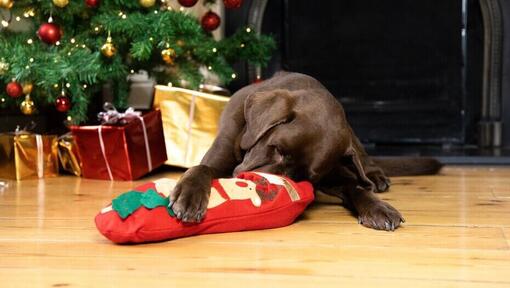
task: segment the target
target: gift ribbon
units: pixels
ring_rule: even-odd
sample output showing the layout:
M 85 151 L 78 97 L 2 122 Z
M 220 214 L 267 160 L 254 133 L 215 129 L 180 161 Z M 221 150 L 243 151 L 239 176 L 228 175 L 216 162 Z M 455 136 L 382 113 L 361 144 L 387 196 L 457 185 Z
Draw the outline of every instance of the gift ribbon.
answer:
M 98 129 L 99 141 L 101 150 L 106 166 L 107 170 L 110 180 L 114 181 L 110 166 L 108 162 L 106 154 L 105 147 L 102 135 L 102 126 L 99 126 Z
M 141 116 L 138 116 L 138 118 L 141 122 L 143 130 L 145 144 L 146 150 L 145 148 L 146 152 L 147 162 L 149 170 L 150 172 L 152 169 L 152 164 L 150 148 L 148 138 L 146 126 L 144 120 Z
M 127 108 L 124 113 L 119 112 L 111 103 L 107 102 L 103 106 L 104 112 L 98 113 L 98 117 L 102 124 L 125 124 L 126 120 L 130 118 L 135 118 L 139 119 L 142 125 L 145 147 L 148 169 L 150 172 L 153 168 L 151 154 L 147 132 L 147 131 L 144 119 L 139 111 L 135 111 L 132 107 Z M 109 175 L 111 181 L 113 178 L 109 164 L 106 156 L 104 142 L 102 137 L 101 126 L 98 130 L 101 149 L 107 168 Z
M 126 123 L 128 119 L 133 118 L 141 118 L 141 112 L 135 110 L 131 107 L 127 108 L 124 113 L 119 112 L 112 103 L 106 102 L 103 106 L 104 111 L 98 113 L 98 118 L 102 124 L 121 124 L 121 125 Z
M 189 158 L 188 160 L 189 152 L 191 149 L 192 125 L 194 117 L 195 108 L 196 102 L 196 95 L 192 94 L 192 96 L 189 111 L 189 117 L 187 131 L 186 149 L 184 157 L 186 165 L 189 161 Z
M 37 151 L 37 172 L 38 178 L 43 178 L 44 174 L 44 155 L 43 146 L 42 135 L 38 134 L 36 134 L 35 137 L 36 137 Z

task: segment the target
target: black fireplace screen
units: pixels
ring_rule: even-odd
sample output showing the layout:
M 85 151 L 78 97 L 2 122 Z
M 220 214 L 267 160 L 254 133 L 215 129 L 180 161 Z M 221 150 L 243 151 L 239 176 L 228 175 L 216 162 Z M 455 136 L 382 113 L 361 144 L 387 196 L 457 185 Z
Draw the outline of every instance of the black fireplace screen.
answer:
M 464 141 L 465 118 L 464 59 L 462 30 L 464 13 L 461 1 L 430 0 L 426 1 L 396 0 L 386 1 L 368 0 L 318 1 L 290 0 L 284 2 L 284 16 L 282 66 L 286 69 L 312 75 L 321 81 L 343 104 L 350 122 L 358 136 L 365 142 L 388 143 L 414 142 L 423 143 L 458 143 Z
M 284 0 L 245 0 L 243 7 L 265 7 L 261 27 L 262 33 L 273 34 L 280 46 L 269 66 L 262 71 L 264 77 L 269 77 L 276 71 L 282 69 L 308 74 L 320 80 L 344 106 L 349 120 L 359 138 L 365 143 L 398 144 L 413 143 L 436 144 L 476 144 L 481 109 L 484 45 L 483 20 L 479 0 L 429 0 L 425 1 L 403 0 L 348 0 L 332 1 Z M 247 8 L 226 12 L 226 33 L 230 34 L 258 13 Z M 240 72 L 237 79 L 230 86 L 234 91 L 251 82 L 249 75 L 253 70 L 239 64 L 236 70 Z

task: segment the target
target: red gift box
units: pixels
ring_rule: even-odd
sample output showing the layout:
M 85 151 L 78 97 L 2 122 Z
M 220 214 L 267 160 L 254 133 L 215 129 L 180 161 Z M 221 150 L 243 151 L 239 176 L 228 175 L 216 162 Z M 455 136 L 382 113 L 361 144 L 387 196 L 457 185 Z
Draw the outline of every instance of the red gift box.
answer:
M 156 168 L 162 165 L 167 159 L 166 151 L 163 132 L 161 114 L 159 110 L 155 110 L 138 117 L 131 117 L 125 125 L 72 126 L 71 130 L 76 142 L 79 154 L 82 161 L 82 172 L 83 177 L 87 178 L 111 180 L 133 180 L 141 177 Z

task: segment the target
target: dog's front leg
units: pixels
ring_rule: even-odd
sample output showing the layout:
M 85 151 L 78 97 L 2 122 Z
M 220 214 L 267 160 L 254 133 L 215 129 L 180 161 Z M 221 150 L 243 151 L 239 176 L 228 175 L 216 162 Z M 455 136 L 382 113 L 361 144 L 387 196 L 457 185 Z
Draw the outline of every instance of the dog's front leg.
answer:
M 208 204 L 211 186 L 211 182 L 213 178 L 213 174 L 208 166 L 202 165 L 198 165 L 187 170 L 182 176 L 178 183 L 170 194 L 170 205 L 177 218 L 185 222 L 200 222 L 203 218 Z
M 357 214 L 359 223 L 367 227 L 379 230 L 393 231 L 401 225 L 405 220 L 398 210 L 397 210 L 388 203 L 381 200 L 371 191 L 360 186 L 358 186 L 353 189 L 349 189 L 344 191 L 346 198 L 351 204 Z
M 177 218 L 185 222 L 200 222 L 205 215 L 209 199 L 211 187 L 211 183 L 214 178 L 227 177 L 231 176 L 233 170 L 237 163 L 233 154 L 234 146 L 233 141 L 229 141 L 228 138 L 223 138 L 220 134 L 200 164 L 189 169 L 183 174 L 175 188 L 170 194 L 170 199 L 173 211 L 176 213 Z
M 236 156 L 237 147 L 236 141 L 244 126 L 243 97 L 233 97 L 223 113 L 218 135 L 199 165 L 189 169 L 183 175 L 174 189 L 170 193 L 170 197 L 172 208 L 178 218 L 185 222 L 200 222 L 205 215 L 209 199 L 211 188 L 211 181 L 216 178 L 227 177 L 231 177 L 234 169 L 238 163 Z
M 389 204 L 379 199 L 375 193 L 366 188 L 360 186 L 347 184 L 345 185 L 331 187 L 321 187 L 317 189 L 329 195 L 338 197 L 342 199 L 345 207 L 352 211 L 358 218 L 358 222 L 364 226 L 378 230 L 382 230 L 393 231 L 401 225 L 405 220 L 398 210 L 397 210 Z

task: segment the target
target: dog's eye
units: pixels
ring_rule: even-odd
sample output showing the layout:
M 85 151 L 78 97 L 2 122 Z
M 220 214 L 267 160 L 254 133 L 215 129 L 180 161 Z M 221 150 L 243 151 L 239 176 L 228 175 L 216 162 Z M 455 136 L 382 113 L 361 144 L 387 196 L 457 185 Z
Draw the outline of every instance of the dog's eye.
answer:
M 293 158 L 289 151 L 288 150 L 284 150 L 284 148 L 280 146 L 274 146 L 274 158 L 278 163 L 286 165 L 293 165 L 292 163 L 294 162 Z
M 274 146 L 275 152 L 276 152 L 281 155 L 284 155 L 283 151 L 282 151 L 281 147 L 277 146 Z
M 275 148 L 274 148 L 276 153 L 281 156 L 284 157 L 286 157 L 288 153 L 284 150 L 283 149 L 283 148 L 279 146 L 275 146 Z

